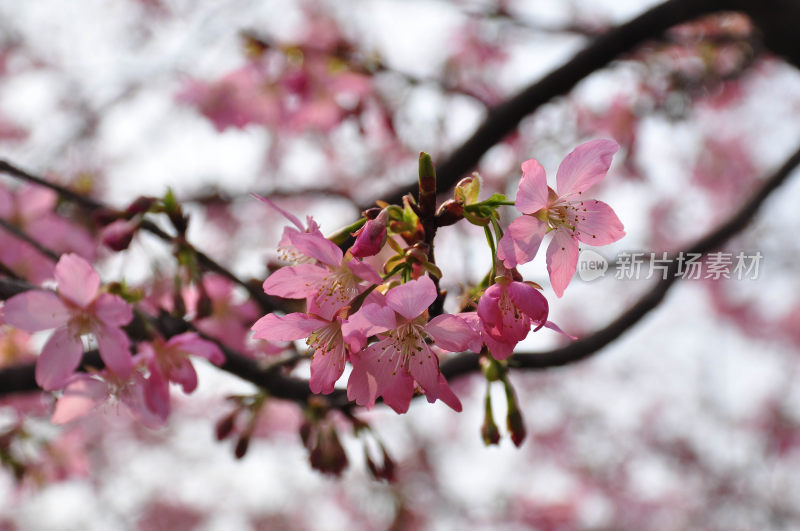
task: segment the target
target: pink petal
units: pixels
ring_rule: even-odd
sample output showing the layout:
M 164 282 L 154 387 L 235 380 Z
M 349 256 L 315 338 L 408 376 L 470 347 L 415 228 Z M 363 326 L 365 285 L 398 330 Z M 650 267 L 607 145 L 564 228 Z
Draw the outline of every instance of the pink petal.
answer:
M 462 412 L 462 404 L 450 387 L 443 374 L 439 373 L 439 399 L 441 400 L 450 407 L 457 412 Z
M 322 394 L 328 394 L 334 391 L 334 385 L 344 372 L 346 356 L 344 343 L 340 343 L 335 346 L 334 350 L 328 351 L 317 351 L 313 354 L 311 366 L 311 376 L 309 382 L 309 387 L 313 393 Z
M 83 346 L 81 340 L 68 332 L 65 326 L 55 331 L 44 346 L 36 364 L 35 373 L 36 382 L 43 390 L 53 390 L 64 386 L 79 366 L 83 352 Z
M 412 319 L 422 314 L 435 301 L 437 294 L 435 286 L 432 280 L 426 276 L 416 279 L 391 289 L 386 293 L 386 301 L 388 306 L 407 319 Z
M 131 305 L 124 301 L 121 297 L 111 294 L 103 293 L 95 300 L 93 313 L 102 321 L 107 325 L 119 327 L 130 323 L 133 318 L 133 311 Z
M 481 338 L 481 333 L 482 327 L 480 318 L 477 312 L 461 312 L 463 313 L 454 314 L 464 321 L 473 331 L 472 339 L 466 350 L 479 353 L 483 345 L 483 342 Z
M 623 225 L 611 207 L 606 203 L 595 200 L 587 200 L 574 205 L 579 209 L 579 216 L 576 225 L 576 237 L 583 243 L 597 246 L 610 244 L 622 238 L 625 234 Z
M 291 236 L 291 243 L 296 247 L 298 251 L 304 255 L 315 259 L 333 268 L 340 267 L 343 257 L 343 252 L 338 246 L 326 238 L 318 234 L 312 233 L 298 233 Z
M 252 327 L 255 332 L 253 337 L 257 339 L 264 339 L 272 341 L 289 341 L 306 338 L 313 332 L 327 325 L 327 321 L 302 313 L 293 313 L 282 316 L 271 314 L 267 314 L 256 322 Z
M 501 284 L 493 284 L 486 289 L 479 300 L 477 312 L 484 330 L 497 336 L 502 336 L 503 328 L 503 316 L 500 307 L 500 299 L 503 293 Z
M 373 406 L 378 395 L 378 386 L 373 365 L 377 355 L 367 349 L 357 356 L 351 356 L 351 360 L 353 364 L 353 368 L 348 379 L 347 392 L 348 399 L 356 402 L 356 404 L 370 408 Z
M 578 337 L 569 334 L 565 332 L 557 325 L 551 321 L 545 321 L 544 327 L 548 328 L 569 338 L 577 341 Z
M 133 366 L 132 357 L 129 349 L 130 343 L 127 335 L 119 328 L 102 324 L 93 330 L 95 336 L 97 340 L 99 353 L 108 370 L 109 370 L 122 379 L 128 379 Z
M 329 273 L 328 269 L 316 265 L 308 264 L 301 264 L 294 266 L 281 268 L 271 274 L 263 283 L 263 290 L 268 294 L 285 298 L 300 299 L 305 298 L 316 293 L 318 287 L 322 281 Z
M 487 348 L 492 356 L 497 360 L 502 360 L 506 359 L 513 354 L 514 349 L 518 341 L 499 341 L 486 334 L 483 338 Z
M 438 382 L 440 373 L 439 368 L 438 357 L 426 343 L 422 342 L 419 346 L 422 350 L 412 352 L 408 362 L 408 369 L 410 374 L 424 390 L 427 400 L 431 403 L 435 402 L 439 394 Z
M 16 204 L 21 215 L 25 222 L 30 222 L 53 211 L 58 199 L 58 195 L 55 191 L 39 186 L 24 186 L 17 192 Z
M 198 384 L 198 379 L 196 371 L 188 358 L 184 358 L 181 362 L 171 368 L 167 376 L 170 381 L 177 383 L 182 386 L 184 392 L 188 394 L 193 392 L 196 388 Z
M 432 319 L 425 327 L 427 332 L 439 348 L 453 352 L 459 352 L 468 350 L 470 345 L 474 344 L 478 335 L 469 324 L 459 317 L 451 314 L 443 314 Z
M 356 260 L 351 260 L 346 266 L 359 278 L 373 284 L 381 284 L 383 280 L 378 272 L 372 266 L 367 263 Z
M 567 231 L 561 229 L 554 231 L 555 235 L 548 247 L 546 257 L 547 267 L 553 289 L 557 296 L 561 297 L 564 291 L 574 275 L 577 267 L 578 253 L 578 243 L 571 237 Z
M 169 415 L 171 407 L 170 401 L 169 382 L 162 373 L 157 363 L 153 360 L 147 365 L 150 371 L 150 375 L 143 383 L 142 396 L 144 404 L 148 410 L 160 418 L 166 419 Z M 128 407 L 138 407 L 138 401 L 134 395 Z
M 107 399 L 109 395 L 108 384 L 101 380 L 86 374 L 77 374 L 67 384 L 61 397 L 57 401 L 50 421 L 55 424 L 65 424 L 83 417 Z
M 50 291 L 32 290 L 14 296 L 7 300 L 2 308 L 3 318 L 5 322 L 22 330 L 32 332 L 54 328 L 66 324 L 72 314 L 56 294 Z
M 251 192 L 251 196 L 266 204 L 273 209 L 277 211 L 281 214 L 297 227 L 300 231 L 304 233 L 305 229 L 300 222 L 298 218 L 287 211 L 281 208 L 274 202 L 267 198 Z
M 520 282 L 512 282 L 507 288 L 507 292 L 516 306 L 536 323 L 538 327 L 543 326 L 547 319 L 549 309 L 548 302 L 539 290 L 527 284 Z
M 147 400 L 145 394 L 147 393 L 146 382 L 141 374 L 136 370 L 132 375 L 131 380 L 120 394 L 121 401 L 126 405 L 137 420 L 147 427 L 152 428 L 157 428 L 163 425 L 166 421 L 169 414 L 169 401 L 158 404 L 157 410 L 150 409 L 147 405 Z
M 82 308 L 86 308 L 95 298 L 100 284 L 99 276 L 85 259 L 74 253 L 62 255 L 56 266 L 55 277 L 58 283 L 59 294 Z
M 619 146 L 615 141 L 606 139 L 598 139 L 580 144 L 562 162 L 557 171 L 557 190 L 560 197 L 567 196 L 585 191 L 601 180 L 606 174 L 611 164 L 613 156 L 618 150 Z
M 543 167 L 534 159 L 530 159 L 522 164 L 522 177 L 519 184 L 515 204 L 516 208 L 524 214 L 532 214 L 541 209 L 546 207 L 548 203 L 548 189 L 545 171 Z
M 531 261 L 535 256 L 546 232 L 546 224 L 539 219 L 526 215 L 514 219 L 498 243 L 497 250 L 497 257 L 503 261 L 507 268 L 512 268 Z
M 403 369 L 398 370 L 396 374 L 392 374 L 391 384 L 387 386 L 382 395 L 385 404 L 392 408 L 397 414 L 402 414 L 407 412 L 411 401 L 413 399 L 415 386 L 413 378 Z
M 367 336 L 371 336 L 397 327 L 395 311 L 387 306 L 381 306 L 377 304 L 365 304 L 355 313 L 348 318 L 347 322 L 343 324 L 343 332 L 347 335 L 357 330 Z
M 211 341 L 201 338 L 197 333 L 191 332 L 187 332 L 173 337 L 165 344 L 169 348 L 174 347 L 185 353 L 205 358 L 215 365 L 220 365 L 225 362 L 225 356 L 217 344 Z

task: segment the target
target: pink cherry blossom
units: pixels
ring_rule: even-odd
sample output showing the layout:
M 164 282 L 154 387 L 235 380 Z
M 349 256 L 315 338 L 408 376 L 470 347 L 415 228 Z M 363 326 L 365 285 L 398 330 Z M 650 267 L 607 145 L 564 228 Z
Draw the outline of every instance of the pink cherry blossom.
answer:
M 122 378 L 106 370 L 91 374 L 78 373 L 71 376 L 64 385 L 63 392 L 56 402 L 51 421 L 56 424 L 66 424 L 83 418 L 109 400 L 124 404 L 135 418 L 145 426 L 155 428 L 162 426 L 167 421 L 167 416 L 161 412 L 149 409 L 145 393 L 147 381 L 140 370 L 132 370 L 127 377 Z
M 267 314 L 256 322 L 252 328 L 255 332 L 254 338 L 275 341 L 290 341 L 306 338 L 306 343 L 313 352 L 309 385 L 312 392 L 326 394 L 333 392 L 335 383 L 343 374 L 348 355 L 348 333 L 343 311 L 328 320 L 307 313 L 293 313 L 286 315 Z
M 557 296 L 561 297 L 576 269 L 580 242 L 592 245 L 605 245 L 616 241 L 625 235 L 622 224 L 610 206 L 601 201 L 584 199 L 582 194 L 605 177 L 618 146 L 613 140 L 599 139 L 581 144 L 562 161 L 557 173 L 557 192 L 547 186 L 545 171 L 537 161 L 532 159 L 522 163 L 523 174 L 517 193 L 516 206 L 524 214 L 512 222 L 498 244 L 498 256 L 508 269 L 530 261 L 535 257 L 545 233 L 553 231 L 553 237 L 547 251 L 547 266 L 552 286 Z
M 549 309 L 547 301 L 536 288 L 528 284 L 504 278 L 485 290 L 479 301 L 477 314 L 480 320 L 482 338 L 493 357 L 499 360 L 505 359 L 511 355 L 517 343 L 525 338 L 533 325 L 536 331 L 546 324 Z
M 144 395 L 147 409 L 166 419 L 170 412 L 169 383 L 173 382 L 181 385 L 185 393 L 191 393 L 196 389 L 198 381 L 197 374 L 189 358 L 190 355 L 204 358 L 216 365 L 222 365 L 225 361 L 225 356 L 216 344 L 200 337 L 197 333 L 189 332 L 174 336 L 165 342 L 157 339 L 151 342 L 141 342 L 138 347 L 138 356 L 146 365 L 150 374 L 144 384 Z
M 350 304 L 353 298 L 365 290 L 369 284 L 381 284 L 382 280 L 378 272 L 370 265 L 348 257 L 335 244 L 317 233 L 296 233 L 291 236 L 291 242 L 300 253 L 316 260 L 317 264 L 303 263 L 289 267 L 284 267 L 271 274 L 262 285 L 267 294 L 288 298 L 305 298 L 308 312 L 329 321 L 343 307 Z
M 379 340 L 353 356 L 353 369 L 348 384 L 348 398 L 360 405 L 372 406 L 378 397 L 382 397 L 387 404 L 400 414 L 407 411 L 417 384 L 421 387 L 429 402 L 440 399 L 456 411 L 461 411 L 461 404 L 440 372 L 438 357 L 426 340 L 431 339 L 440 348 L 450 351 L 461 351 L 474 341 L 475 334 L 468 324 L 455 315 L 440 315 L 428 322 L 428 306 L 433 303 L 437 295 L 436 289 L 430 277 L 423 277 L 391 289 L 386 293 L 385 306 L 371 303 L 363 307 L 363 316 L 373 327 L 369 333 L 378 332 Z
M 133 316 L 130 305 L 118 296 L 99 292 L 100 278 L 87 261 L 75 254 L 67 254 L 62 256 L 55 268 L 55 277 L 58 283 L 58 293 L 47 291 L 29 291 L 15 296 L 7 300 L 2 311 L 6 322 L 23 330 L 31 332 L 57 328 L 43 348 L 36 365 L 36 381 L 45 390 L 57 389 L 63 386 L 78 367 L 83 353 L 82 335 L 91 334 L 96 339 L 100 355 L 108 369 L 121 378 L 127 378 L 133 365 L 127 336 L 120 327 L 130 322 Z

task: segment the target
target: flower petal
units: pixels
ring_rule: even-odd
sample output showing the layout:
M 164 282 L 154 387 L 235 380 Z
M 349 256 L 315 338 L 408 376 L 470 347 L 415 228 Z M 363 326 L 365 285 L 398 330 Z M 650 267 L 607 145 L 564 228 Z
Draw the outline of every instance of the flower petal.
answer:
M 132 357 L 129 349 L 130 343 L 128 337 L 120 328 L 102 324 L 93 330 L 95 336 L 97 340 L 99 353 L 103 361 L 108 369 L 122 379 L 127 379 L 133 366 Z
M 583 243 L 597 246 L 610 244 L 622 238 L 625 234 L 623 225 L 611 207 L 606 203 L 595 200 L 582 201 L 579 207 L 579 216 L 576 222 L 576 237 Z
M 129 324 L 133 318 L 133 313 L 131 305 L 124 301 L 121 297 L 112 294 L 102 293 L 96 300 L 93 307 L 95 315 L 106 324 L 110 326 L 121 326 Z
M 109 397 L 108 383 L 95 377 L 85 374 L 78 374 L 71 378 L 64 389 L 63 393 L 56 403 L 51 420 L 53 424 L 66 424 L 85 416 Z
M 281 214 L 298 228 L 301 232 L 305 230 L 298 218 L 287 211 L 281 208 L 275 203 L 269 199 L 265 197 L 259 195 L 255 193 L 251 193 L 251 196 L 266 204 L 273 209 L 277 211 Z
M 35 373 L 36 382 L 43 390 L 53 390 L 64 386 L 78 367 L 83 353 L 83 345 L 79 338 L 69 333 L 65 326 L 55 331 L 44 346 L 36 364 Z
M 613 156 L 618 150 L 619 146 L 615 141 L 606 139 L 597 139 L 579 145 L 569 154 L 565 158 L 560 165 L 557 172 L 557 190 L 560 197 L 577 194 L 588 189 L 601 180 L 606 174 L 611 164 Z
M 314 331 L 328 325 L 327 321 L 302 313 L 293 313 L 282 316 L 272 314 L 268 314 L 258 320 L 252 327 L 255 332 L 253 337 L 257 339 L 264 339 L 272 341 L 291 341 L 308 337 Z
M 469 349 L 469 346 L 474 344 L 478 335 L 469 324 L 459 317 L 451 314 L 443 314 L 434 318 L 426 325 L 425 329 L 434 341 L 437 347 L 453 352 L 460 352 Z
M 513 268 L 520 264 L 530 262 L 535 256 L 546 232 L 546 224 L 535 217 L 524 215 L 514 219 L 498 243 L 497 250 L 497 257 L 503 261 L 507 268 Z
M 555 234 L 548 247 L 546 257 L 547 267 L 552 287 L 557 296 L 561 297 L 564 291 L 573 277 L 577 267 L 578 253 L 578 244 L 570 235 L 566 230 L 555 230 Z
M 291 243 L 304 255 L 315 259 L 333 268 L 340 267 L 343 257 L 343 252 L 338 246 L 323 236 L 315 233 L 304 233 L 296 233 L 291 236 Z
M 522 165 L 522 177 L 519 184 L 515 204 L 516 208 L 525 214 L 532 214 L 541 209 L 546 207 L 548 203 L 548 189 L 545 171 L 543 167 L 534 159 L 526 160 Z
M 32 290 L 14 296 L 6 301 L 2 309 L 3 321 L 24 331 L 32 332 L 54 328 L 66 324 L 72 314 L 55 292 L 38 290 Z
M 188 354 L 205 358 L 216 365 L 220 365 L 225 362 L 225 356 L 217 344 L 211 341 L 201 338 L 196 332 L 187 332 L 182 334 L 174 336 L 166 343 L 166 347 L 171 348 L 176 348 L 185 353 Z
M 281 268 L 271 274 L 263 283 L 263 289 L 267 294 L 285 298 L 302 299 L 316 293 L 318 286 L 329 273 L 328 269 L 312 264 L 300 264 L 295 266 Z
M 344 371 L 346 358 L 346 352 L 344 342 L 336 344 L 334 349 L 329 351 L 318 350 L 313 355 L 311 365 L 311 374 L 309 382 L 309 387 L 313 393 L 322 394 L 328 394 L 333 392 L 335 383 L 340 378 Z
M 502 360 L 506 359 L 513 354 L 514 348 L 516 347 L 517 341 L 513 340 L 499 341 L 495 339 L 487 334 L 484 334 L 483 338 L 487 348 L 492 356 L 497 360 Z
M 383 280 L 378 272 L 370 265 L 368 263 L 356 260 L 351 260 L 346 266 L 360 279 L 367 281 L 373 284 L 381 284 Z
M 55 277 L 58 283 L 58 293 L 82 308 L 86 308 L 95 298 L 100 284 L 99 276 L 85 259 L 74 253 L 63 254 L 55 267 Z
M 388 306 L 407 319 L 412 319 L 423 313 L 435 300 L 437 296 L 437 292 L 433 282 L 427 275 L 416 279 L 391 289 L 386 293 L 386 301 Z
M 458 413 L 462 411 L 462 405 L 460 401 L 448 384 L 443 374 L 439 373 L 439 399 Z
M 547 319 L 549 309 L 547 301 L 540 291 L 528 284 L 521 282 L 513 282 L 507 287 L 507 291 L 513 302 L 519 309 L 533 320 L 537 327 L 543 326 Z
M 432 403 L 435 402 L 439 395 L 439 376 L 440 372 L 439 367 L 438 357 L 426 343 L 422 342 L 419 346 L 421 350 L 412 352 L 408 362 L 408 371 L 424 391 L 428 402 Z

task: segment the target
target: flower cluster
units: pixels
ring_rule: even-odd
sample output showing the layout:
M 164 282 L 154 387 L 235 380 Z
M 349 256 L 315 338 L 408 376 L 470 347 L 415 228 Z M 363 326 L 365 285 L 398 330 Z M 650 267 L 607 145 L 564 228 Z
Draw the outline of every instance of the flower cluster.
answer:
M 504 235 L 500 228 L 497 207 L 512 204 L 499 195 L 479 202 L 480 181 L 477 175 L 466 179 L 456 188 L 455 197 L 442 205 L 435 217 L 441 227 L 464 219 L 485 227 L 491 246 L 495 240 L 488 226 L 495 228 L 497 260 L 475 300 L 476 311 L 445 315 L 433 310 L 440 295 L 436 281 L 442 272 L 435 266 L 426 235 L 423 209 L 407 197 L 403 208 L 392 205 L 366 212 L 361 226 L 352 234 L 357 238 L 346 251 L 323 235 L 310 217 L 307 227 L 267 199 L 258 197 L 290 220 L 294 226 L 285 228 L 280 244 L 281 255 L 294 263 L 276 270 L 262 283 L 265 293 L 284 298 L 305 300 L 305 311 L 285 314 L 268 313 L 253 325 L 254 338 L 275 341 L 305 340 L 311 354 L 310 387 L 313 393 L 331 394 L 349 362 L 352 367 L 347 380 L 347 397 L 360 405 L 370 407 L 380 398 L 397 412 L 406 412 L 416 391 L 422 392 L 430 403 L 439 399 L 457 411 L 462 407 L 439 368 L 439 356 L 445 352 L 487 352 L 496 360 L 505 360 L 531 331 L 546 327 L 562 332 L 548 319 L 549 305 L 537 284 L 523 281 L 515 267 L 533 259 L 546 232 L 555 233 L 546 256 L 553 289 L 560 297 L 575 271 L 579 243 L 607 244 L 625 235 L 621 224 L 608 204 L 582 198 L 582 194 L 604 176 L 618 147 L 612 140 L 598 140 L 582 144 L 561 163 L 557 176 L 559 194 L 548 187 L 542 166 L 535 160 L 525 162 L 515 206 L 525 215 L 513 221 Z M 385 247 L 394 252 L 383 265 L 383 277 L 372 263 Z M 423 153 L 420 168 L 431 166 Z

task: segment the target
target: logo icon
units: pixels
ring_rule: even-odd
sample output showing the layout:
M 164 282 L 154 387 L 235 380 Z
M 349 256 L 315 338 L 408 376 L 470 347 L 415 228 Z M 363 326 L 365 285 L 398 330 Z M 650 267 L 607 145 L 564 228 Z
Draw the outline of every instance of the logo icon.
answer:
M 582 250 L 579 256 L 578 265 L 578 274 L 581 280 L 588 282 L 592 281 L 603 276 L 608 268 L 608 261 L 600 254 L 592 250 Z

